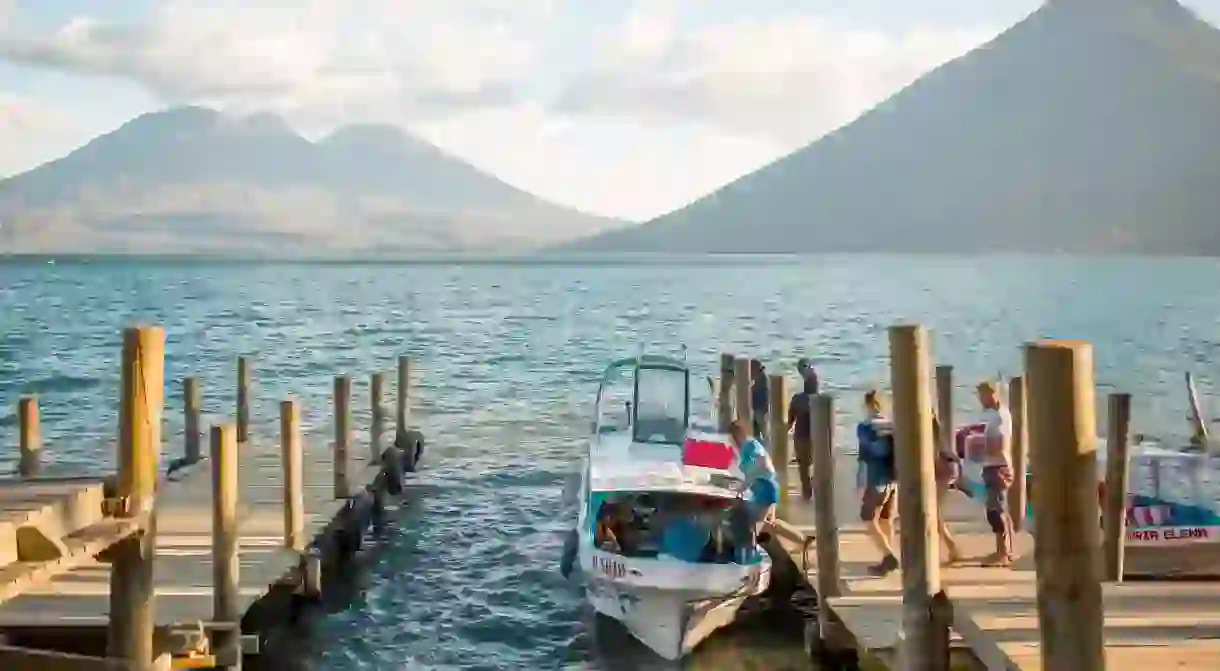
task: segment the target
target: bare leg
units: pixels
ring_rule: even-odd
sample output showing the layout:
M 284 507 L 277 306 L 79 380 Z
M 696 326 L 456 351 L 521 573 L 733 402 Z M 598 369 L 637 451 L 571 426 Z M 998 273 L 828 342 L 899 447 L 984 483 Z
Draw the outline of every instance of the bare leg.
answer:
M 870 537 L 881 553 L 883 557 L 894 555 L 892 544 L 893 532 L 893 525 L 890 519 L 878 517 L 873 519 L 867 526 Z

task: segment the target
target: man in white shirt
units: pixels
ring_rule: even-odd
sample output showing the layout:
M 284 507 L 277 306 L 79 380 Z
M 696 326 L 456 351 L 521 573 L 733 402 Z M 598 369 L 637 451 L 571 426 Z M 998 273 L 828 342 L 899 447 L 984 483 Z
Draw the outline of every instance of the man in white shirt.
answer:
M 983 566 L 1004 567 L 1011 566 L 1013 559 L 1012 552 L 1013 526 L 1007 503 L 1008 490 L 1014 482 L 1012 466 L 1012 420 L 1009 410 L 1003 403 L 995 383 L 984 381 L 977 386 L 977 392 L 984 416 L 986 446 L 982 462 L 982 477 L 986 494 L 985 503 L 987 519 L 996 537 L 996 552 L 983 560 Z

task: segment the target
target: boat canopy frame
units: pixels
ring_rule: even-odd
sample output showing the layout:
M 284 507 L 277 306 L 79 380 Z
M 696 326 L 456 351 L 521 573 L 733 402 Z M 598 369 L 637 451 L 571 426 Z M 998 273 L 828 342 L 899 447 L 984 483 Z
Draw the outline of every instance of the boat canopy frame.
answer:
M 632 372 L 632 398 L 629 418 L 632 441 L 641 443 L 681 445 L 685 437 L 685 433 L 691 426 L 691 403 L 690 370 L 686 362 L 667 356 L 642 354 L 635 357 L 623 358 L 613 361 L 604 371 L 598 388 L 594 411 L 595 418 L 594 433 L 600 432 L 601 406 L 605 389 L 612 376 L 620 370 L 630 368 Z M 651 436 L 639 436 L 640 380 L 641 370 L 653 370 L 668 371 L 683 374 L 683 404 L 681 420 L 683 435 L 672 441 L 670 435 L 660 439 Z

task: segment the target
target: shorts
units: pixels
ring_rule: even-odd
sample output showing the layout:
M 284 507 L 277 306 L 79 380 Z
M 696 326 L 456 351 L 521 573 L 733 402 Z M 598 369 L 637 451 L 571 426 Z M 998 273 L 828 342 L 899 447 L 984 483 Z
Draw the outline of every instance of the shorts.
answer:
M 885 485 L 865 487 L 860 512 L 861 521 L 871 521 L 875 519 L 892 519 L 896 503 L 897 487 L 895 483 Z
M 985 509 L 989 511 L 1003 513 L 1008 511 L 1008 491 L 1013 482 L 1012 469 L 1006 466 L 990 466 L 982 468 L 982 477 L 985 493 Z

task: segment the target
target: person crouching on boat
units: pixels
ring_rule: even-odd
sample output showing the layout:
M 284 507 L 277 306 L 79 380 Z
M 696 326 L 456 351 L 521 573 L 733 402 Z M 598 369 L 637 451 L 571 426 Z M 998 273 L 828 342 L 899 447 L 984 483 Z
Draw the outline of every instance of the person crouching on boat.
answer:
M 730 436 L 738 454 L 738 466 L 744 477 L 748 493 L 734 518 L 734 535 L 744 563 L 752 559 L 756 551 L 754 540 L 762 524 L 772 518 L 779 499 L 779 489 L 775 469 L 769 454 L 758 439 L 749 435 L 746 425 L 740 421 L 734 421 L 730 426 Z

